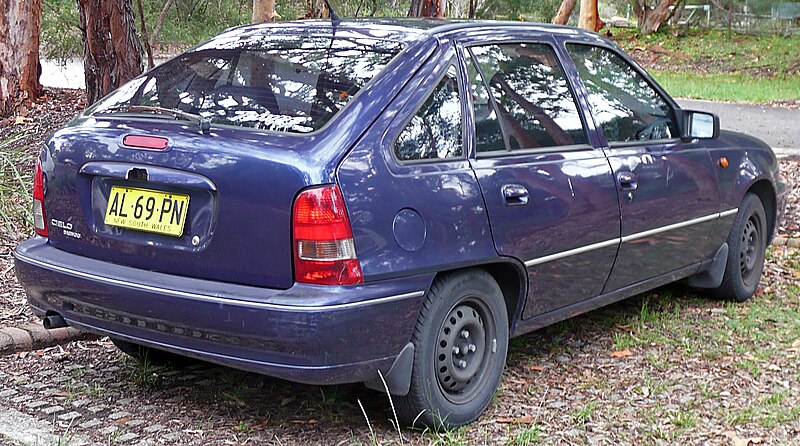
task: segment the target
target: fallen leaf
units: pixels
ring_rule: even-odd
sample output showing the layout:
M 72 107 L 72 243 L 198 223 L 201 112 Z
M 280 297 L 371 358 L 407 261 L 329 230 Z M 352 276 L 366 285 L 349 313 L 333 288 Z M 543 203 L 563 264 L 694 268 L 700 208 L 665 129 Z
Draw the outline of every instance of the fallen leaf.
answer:
M 18 125 L 21 124 L 32 121 L 30 118 L 27 118 L 23 116 L 19 116 L 15 118 L 14 123 Z
M 544 371 L 545 368 L 542 366 L 530 366 L 529 369 L 535 371 L 540 371 L 538 372 Z
M 115 424 L 121 424 L 119 425 L 124 424 L 131 420 L 130 419 L 129 417 L 125 417 L 115 420 Z
M 319 421 L 315 419 L 312 419 L 308 420 L 291 420 L 290 423 L 297 424 L 317 424 L 318 422 Z
M 748 446 L 758 444 L 762 444 L 764 438 L 760 437 L 742 438 L 738 436 L 735 432 L 731 431 L 727 431 L 723 433 L 727 437 L 731 439 L 733 446 Z
M 268 417 L 261 422 L 254 425 L 250 426 L 250 429 L 255 430 L 260 430 L 264 428 L 269 424 L 270 418 Z
M 624 349 L 626 350 L 616 351 L 612 352 L 611 355 L 612 357 L 619 358 L 630 356 L 634 355 L 633 354 L 629 349 Z
M 800 339 L 796 340 L 791 344 L 792 348 L 800 348 Z
M 499 418 L 495 420 L 497 423 L 504 424 L 529 424 L 533 422 L 533 417 L 529 415 L 521 417 L 515 418 Z
M 767 368 L 772 371 L 780 371 L 781 369 L 778 365 L 772 364 L 770 364 Z

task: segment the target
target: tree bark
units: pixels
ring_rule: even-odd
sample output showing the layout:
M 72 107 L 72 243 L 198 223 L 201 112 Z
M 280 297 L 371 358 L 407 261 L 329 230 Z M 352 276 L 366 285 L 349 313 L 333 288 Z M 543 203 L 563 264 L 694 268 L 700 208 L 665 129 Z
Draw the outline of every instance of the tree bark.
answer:
M 84 64 L 88 104 L 94 102 L 141 73 L 143 66 L 143 49 L 135 30 L 135 23 L 131 0 L 108 1 L 104 0 L 77 0 L 83 34 L 84 48 Z
M 326 18 L 330 17 L 330 13 L 324 1 L 325 0 L 306 0 L 306 13 L 305 18 L 314 19 Z
M 139 16 L 142 39 L 144 43 L 144 47 L 146 51 L 148 66 L 151 70 L 154 66 L 154 61 L 151 46 L 148 37 L 147 29 L 145 21 L 142 0 L 137 0 L 137 3 Z
M 275 4 L 275 0 L 253 0 L 253 4 L 252 23 L 259 23 L 272 22 L 277 15 L 274 8 Z
M 566 25 L 573 11 L 576 4 L 576 0 L 563 0 L 555 17 L 553 19 L 551 23 L 561 25 Z
M 598 0 L 581 0 L 579 23 L 579 27 L 585 29 L 597 32 L 606 24 L 600 19 L 598 9 Z
M 39 81 L 39 42 L 41 30 L 41 23 L 42 5 L 41 0 L 0 0 L 0 59 L 0 116 L 8 116 L 18 105 L 23 104 L 35 98 L 41 93 L 42 87 Z
M 415 17 L 438 18 L 444 17 L 444 9 L 442 4 L 442 0 L 412 0 L 409 10 L 408 17 Z
M 645 8 L 647 12 L 644 18 L 639 18 L 638 22 L 639 22 L 640 33 L 646 35 L 657 32 L 660 27 L 667 19 L 670 15 L 670 8 L 676 0 L 661 0 L 656 5 L 652 11 Z

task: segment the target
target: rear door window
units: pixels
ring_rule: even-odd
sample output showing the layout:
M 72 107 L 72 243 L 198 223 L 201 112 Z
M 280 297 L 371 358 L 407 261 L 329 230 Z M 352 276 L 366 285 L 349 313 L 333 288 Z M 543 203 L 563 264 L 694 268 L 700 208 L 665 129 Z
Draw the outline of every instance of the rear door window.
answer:
M 462 114 L 456 68 L 451 66 L 422 106 L 411 119 L 402 132 L 395 143 L 395 155 L 399 161 L 411 161 L 445 159 L 462 157 L 463 152 L 462 135 Z
M 166 63 L 127 84 L 97 105 L 91 112 L 98 113 L 115 106 L 138 105 L 164 107 L 202 115 L 214 123 L 293 133 L 308 133 L 319 129 L 329 121 L 402 50 L 402 44 L 390 41 L 342 36 L 271 35 L 237 44 L 230 43 L 215 45 L 213 41 Z
M 476 125 L 477 152 L 494 152 L 500 150 L 514 150 L 586 145 L 588 140 L 574 97 L 555 53 L 550 45 L 537 43 L 511 43 L 510 44 L 479 46 L 471 47 L 468 51 L 472 63 L 469 69 L 473 89 L 472 94 Z M 504 134 L 504 143 L 500 145 L 497 135 L 498 125 Z
M 595 119 L 602 128 L 609 143 L 669 139 L 677 137 L 677 128 L 672 117 L 670 106 L 656 91 L 627 61 L 608 49 L 596 46 L 581 44 L 567 44 L 567 49 L 578 70 L 589 95 L 588 99 Z

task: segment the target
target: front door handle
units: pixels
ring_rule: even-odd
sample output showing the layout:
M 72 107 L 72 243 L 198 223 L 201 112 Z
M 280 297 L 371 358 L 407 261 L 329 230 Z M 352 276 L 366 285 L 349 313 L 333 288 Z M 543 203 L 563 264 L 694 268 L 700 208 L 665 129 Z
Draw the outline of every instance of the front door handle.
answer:
M 638 183 L 635 175 L 631 172 L 622 172 L 617 175 L 618 182 L 621 190 L 626 191 L 635 191 L 638 187 Z
M 524 186 L 517 184 L 507 184 L 502 187 L 502 192 L 505 204 L 505 205 L 509 206 L 524 205 L 528 203 L 529 196 L 528 191 Z

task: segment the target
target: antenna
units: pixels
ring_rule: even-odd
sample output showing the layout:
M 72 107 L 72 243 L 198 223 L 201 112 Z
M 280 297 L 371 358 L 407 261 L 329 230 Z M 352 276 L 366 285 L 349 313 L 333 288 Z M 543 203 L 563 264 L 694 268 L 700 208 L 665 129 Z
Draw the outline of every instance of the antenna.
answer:
M 336 13 L 332 7 L 329 1 L 330 0 L 324 0 L 324 2 L 329 12 L 331 21 L 334 25 L 338 25 L 341 21 L 341 19 Z

